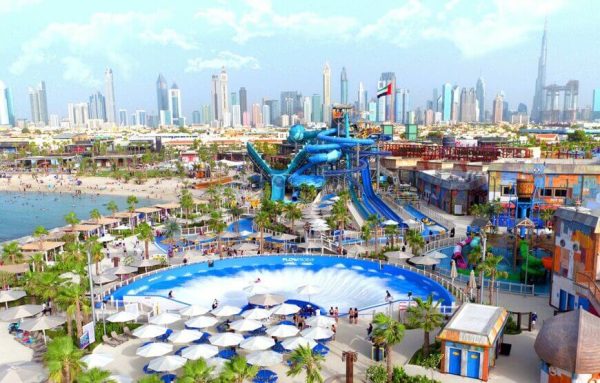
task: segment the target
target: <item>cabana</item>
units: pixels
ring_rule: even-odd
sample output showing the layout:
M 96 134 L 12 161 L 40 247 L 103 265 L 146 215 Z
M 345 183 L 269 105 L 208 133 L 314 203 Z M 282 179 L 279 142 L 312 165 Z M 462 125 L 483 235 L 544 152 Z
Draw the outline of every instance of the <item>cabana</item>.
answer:
M 133 228 L 133 227 L 137 226 L 138 221 L 139 217 L 139 213 L 133 212 L 124 211 L 120 212 L 117 212 L 111 217 L 119 219 L 120 222 L 130 226 Z
M 141 221 L 150 222 L 160 222 L 160 215 L 161 209 L 157 207 L 140 207 L 135 210 L 135 212 L 141 214 L 140 219 Z
M 119 219 L 106 217 L 100 217 L 102 218 L 88 220 L 81 223 L 88 224 L 93 224 L 100 225 L 100 234 L 103 235 L 111 229 L 119 225 L 120 221 Z
M 154 207 L 161 209 L 161 210 L 160 214 L 161 218 L 166 218 L 167 216 L 174 215 L 173 210 L 181 209 L 180 208 L 180 204 L 176 203 L 166 203 L 162 204 L 158 204 Z
M 31 255 L 37 253 L 43 253 L 45 262 L 47 262 L 50 260 L 54 261 L 54 255 L 61 253 L 63 249 L 65 242 L 43 241 L 36 241 L 27 243 L 21 246 L 21 250 L 28 255 Z
M 100 235 L 100 231 L 101 225 L 97 224 L 89 224 L 83 223 L 85 224 L 78 224 L 71 226 L 65 228 L 64 231 L 67 232 L 82 234 L 85 239 L 86 239 L 94 235 Z

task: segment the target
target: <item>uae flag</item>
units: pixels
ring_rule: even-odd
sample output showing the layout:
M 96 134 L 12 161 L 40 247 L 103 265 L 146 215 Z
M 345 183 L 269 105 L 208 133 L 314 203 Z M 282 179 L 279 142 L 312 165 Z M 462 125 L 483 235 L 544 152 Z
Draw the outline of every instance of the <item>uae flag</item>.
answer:
M 389 84 L 382 88 L 377 90 L 377 98 L 388 95 L 391 95 L 392 93 L 392 83 L 389 83 Z

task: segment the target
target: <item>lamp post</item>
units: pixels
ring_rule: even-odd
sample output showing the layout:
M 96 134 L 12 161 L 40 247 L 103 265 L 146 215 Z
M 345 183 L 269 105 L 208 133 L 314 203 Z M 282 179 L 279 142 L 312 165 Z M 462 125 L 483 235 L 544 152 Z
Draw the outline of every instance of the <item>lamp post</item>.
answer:
M 342 361 L 346 363 L 346 383 L 353 383 L 353 368 L 354 364 L 357 360 L 357 353 L 352 351 L 345 351 L 343 352 L 342 353 Z
M 92 316 L 92 322 L 95 330 L 96 322 L 95 300 L 95 298 L 94 289 L 92 275 L 91 258 L 91 254 L 89 249 L 87 249 L 86 252 L 87 258 L 88 274 L 90 293 L 91 298 Z

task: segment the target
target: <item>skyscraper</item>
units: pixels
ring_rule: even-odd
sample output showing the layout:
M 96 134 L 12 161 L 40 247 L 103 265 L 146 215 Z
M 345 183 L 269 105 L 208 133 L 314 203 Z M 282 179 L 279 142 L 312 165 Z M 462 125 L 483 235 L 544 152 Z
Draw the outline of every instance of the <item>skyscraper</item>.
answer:
M 36 124 L 40 122 L 40 115 L 39 108 L 40 110 L 39 99 L 37 94 L 37 90 L 32 87 L 29 87 L 28 89 L 30 105 L 31 115 L 31 121 Z
M 119 109 L 119 125 L 122 126 L 126 126 L 127 124 L 127 110 L 125 109 Z
M 502 94 L 498 94 L 494 100 L 493 105 L 493 111 L 492 122 L 496 124 L 501 123 L 503 118 L 503 104 L 504 102 Z
M 45 82 L 41 81 L 37 88 L 29 87 L 28 91 L 29 93 L 31 113 L 31 119 L 33 123 L 39 124 L 48 125 L 48 117 L 47 100 Z
M 367 110 L 368 105 L 367 104 L 367 92 L 364 88 L 363 82 L 359 82 L 358 93 L 358 106 L 359 112 L 363 112 Z
M 232 105 L 232 126 L 235 127 L 241 127 L 242 123 L 241 118 L 241 111 L 240 106 L 239 104 L 236 104 Z
M 82 102 L 84 103 L 68 103 L 68 115 L 69 121 L 72 126 L 85 126 L 88 122 L 89 114 L 88 107 L 88 103 Z
M 457 122 L 462 120 L 460 120 L 461 104 L 461 88 L 458 86 L 454 86 L 452 90 L 452 99 L 451 116 L 450 120 L 453 122 Z M 466 88 L 462 90 L 466 90 Z
M 136 110 L 136 119 L 137 125 L 143 126 L 147 126 L 147 115 L 145 110 Z
M 300 101 L 301 101 L 301 95 L 299 99 L 299 93 L 296 91 L 282 91 L 280 95 L 280 99 L 281 111 L 282 114 L 286 114 L 290 116 L 302 109 Z
M 593 90 L 593 98 L 591 114 L 591 119 L 593 120 L 600 119 L 600 88 L 597 88 Z
M 176 83 L 173 83 L 172 87 L 169 89 L 168 96 L 168 109 L 170 113 L 172 124 L 177 125 L 183 125 L 183 119 L 181 107 L 181 94 L 179 89 Z
M 89 97 L 88 110 L 90 120 L 91 119 L 106 121 L 107 120 L 106 111 L 106 100 L 104 96 L 100 92 L 96 92 Z
M 274 125 L 278 124 L 280 117 L 282 113 L 281 112 L 280 101 L 278 100 L 267 100 L 266 99 L 265 104 L 269 106 L 269 124 L 267 124 L 267 120 L 263 109 L 263 121 L 265 121 L 265 125 Z
M 303 102 L 303 112 L 304 122 L 306 123 L 310 123 L 312 118 L 312 102 L 311 97 L 306 96 L 308 97 L 304 97 Z
M 230 121 L 229 112 L 228 93 L 228 75 L 226 70 L 224 66 L 223 66 L 219 75 L 219 87 L 218 94 L 220 110 L 219 116 L 222 126 L 228 126 Z
M 230 97 L 230 104 L 231 106 L 235 105 L 239 105 L 238 100 L 238 96 L 236 92 L 231 92 Z
M 271 125 L 270 114 L 270 108 L 268 104 L 264 104 L 262 108 L 262 114 L 263 124 L 264 126 L 268 126 Z
M 395 100 L 395 113 L 396 111 L 395 121 L 399 123 L 407 123 L 407 114 L 409 110 L 410 106 L 410 93 L 408 89 L 398 88 L 400 89 L 396 89 Z
M 483 78 L 479 77 L 476 84 L 476 96 L 479 110 L 479 114 L 477 118 L 479 122 L 484 122 L 485 120 L 485 83 Z
M 168 91 L 168 84 L 162 74 L 159 74 L 156 84 L 157 92 L 157 110 L 160 117 L 160 111 L 165 111 L 169 110 Z
M 382 119 L 378 118 L 378 121 L 387 121 L 394 122 L 396 114 L 395 113 L 395 100 L 396 78 L 394 72 L 385 72 L 381 74 L 380 80 L 383 84 L 377 88 L 380 89 L 391 83 L 392 85 L 392 94 L 379 98 L 379 100 L 383 100 L 385 104 L 385 115 Z
M 14 110 L 13 106 L 12 95 L 9 88 L 3 83 L 5 82 L 0 81 L 0 125 L 7 125 L 14 126 L 15 124 Z
M 460 100 L 460 121 L 469 123 L 477 121 L 476 108 L 477 101 L 476 96 L 476 92 L 474 88 L 463 88 L 461 93 Z
M 239 100 L 240 110 L 242 115 L 248 112 L 247 103 L 247 92 L 245 87 L 241 87 L 239 90 Z M 248 125 L 245 122 L 244 125 Z
M 107 68 L 105 72 L 105 94 L 106 116 L 105 121 L 112 123 L 116 123 L 116 111 L 114 90 L 113 77 L 113 73 L 111 68 Z
M 323 121 L 322 108 L 321 98 L 319 94 L 313 94 L 311 98 L 312 105 L 311 109 L 312 115 L 312 122 L 318 123 Z
M 348 104 L 348 84 L 347 75 L 345 67 L 343 67 L 341 72 L 340 79 L 340 87 L 341 95 L 340 102 L 343 104 Z
M 252 123 L 255 128 L 261 128 L 263 125 L 263 121 L 261 108 L 260 104 L 256 103 L 252 105 Z
M 451 121 L 451 115 L 452 93 L 452 88 L 451 84 L 445 83 L 442 87 L 442 121 L 447 122 Z
M 547 51 L 547 25 L 545 24 L 542 38 L 541 49 L 538 65 L 538 72 L 536 80 L 534 98 L 530 116 L 532 121 L 541 122 L 543 117 L 545 94 L 544 88 L 546 84 L 546 73 Z
M 331 119 L 330 111 L 331 103 L 331 70 L 329 64 L 326 62 L 322 72 L 323 76 L 323 98 L 322 117 L 322 121 L 329 124 Z

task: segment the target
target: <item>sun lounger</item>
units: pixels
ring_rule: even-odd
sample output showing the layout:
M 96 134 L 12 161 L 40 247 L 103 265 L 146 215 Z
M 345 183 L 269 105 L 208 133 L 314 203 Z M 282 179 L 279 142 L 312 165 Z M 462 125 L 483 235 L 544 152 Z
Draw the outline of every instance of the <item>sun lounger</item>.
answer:
M 124 333 L 122 334 L 130 338 L 135 338 L 135 337 L 132 333 L 130 329 L 126 326 L 124 326 L 123 331 Z
M 114 339 L 120 342 L 121 343 L 125 342 L 129 339 L 126 336 L 120 335 L 115 332 L 116 331 L 111 331 L 111 335 L 112 339 Z
M 115 347 L 119 345 L 119 342 L 115 341 L 117 340 L 110 339 L 107 335 L 103 335 L 102 338 L 103 342 L 113 347 Z

